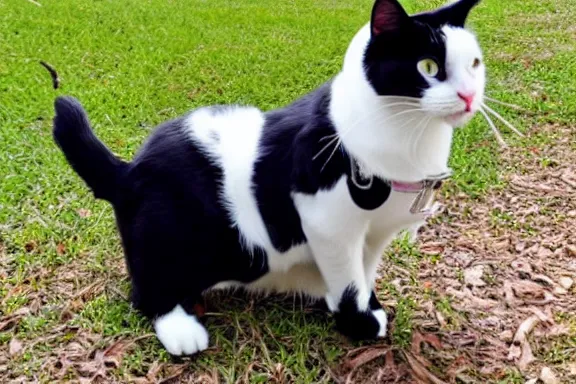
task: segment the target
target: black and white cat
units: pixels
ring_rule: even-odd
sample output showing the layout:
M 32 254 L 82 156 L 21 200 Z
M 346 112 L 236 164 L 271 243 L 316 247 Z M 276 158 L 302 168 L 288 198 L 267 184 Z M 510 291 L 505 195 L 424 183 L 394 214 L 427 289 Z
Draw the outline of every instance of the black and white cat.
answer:
M 476 36 L 463 28 L 467 15 L 479 0 L 460 0 L 435 11 L 409 17 L 397 0 L 376 0 L 370 22 L 356 34 L 347 51 L 342 70 L 333 80 L 284 108 L 264 113 L 255 107 L 233 106 L 203 107 L 159 126 L 130 164 L 117 158 L 94 136 L 83 107 L 72 97 L 59 97 L 55 103 L 54 136 L 70 164 L 98 197 L 113 204 L 132 280 L 132 304 L 152 319 L 157 336 L 168 352 L 175 355 L 192 354 L 208 348 L 208 332 L 194 314 L 193 308 L 206 290 L 242 286 L 256 291 L 299 292 L 314 298 L 324 298 L 343 334 L 355 339 L 371 339 L 386 335 L 387 317 L 373 291 L 377 267 L 384 249 L 403 230 L 421 226 L 429 212 L 426 207 L 436 180 L 446 177 L 454 127 L 464 125 L 481 106 L 485 84 L 485 69 Z

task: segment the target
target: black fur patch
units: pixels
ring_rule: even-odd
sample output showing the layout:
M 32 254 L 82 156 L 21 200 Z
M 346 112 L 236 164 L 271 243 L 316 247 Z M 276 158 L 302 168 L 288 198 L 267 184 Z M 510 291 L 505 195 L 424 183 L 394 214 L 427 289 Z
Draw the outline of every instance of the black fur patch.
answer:
M 348 156 L 338 148 L 329 160 L 336 145 L 336 141 L 325 150 L 321 151 L 337 133 L 328 115 L 330 96 L 330 84 L 328 83 L 285 108 L 269 112 L 266 116 L 266 120 L 260 144 L 261 155 L 255 165 L 253 180 L 255 194 L 259 209 L 274 247 L 282 253 L 293 246 L 307 242 L 302 229 L 299 215 L 293 203 L 292 193 L 297 192 L 313 194 L 319 190 L 330 189 L 346 173 Z
M 410 27 L 405 27 L 399 30 L 383 33 L 372 38 L 366 49 L 364 59 L 364 65 L 367 77 L 374 90 L 380 95 L 386 95 L 416 97 L 422 97 L 423 91 L 429 88 L 429 83 L 417 69 L 417 63 L 421 60 L 427 58 L 433 59 L 439 65 L 439 71 L 436 77 L 438 81 L 444 81 L 446 77 L 445 61 L 446 57 L 445 36 L 441 31 L 420 23 L 412 22 Z
M 351 196 L 356 205 L 362 209 L 367 210 L 374 210 L 381 206 L 388 198 L 391 192 L 391 188 L 389 184 L 383 180 L 377 177 L 365 178 L 360 174 L 357 163 L 354 161 L 350 167 L 354 167 L 355 169 L 349 171 L 347 182 L 348 189 Z M 356 185 L 353 181 L 352 172 L 355 174 L 354 178 L 356 181 Z
M 369 303 L 369 308 L 373 311 L 377 310 L 382 309 L 382 306 L 376 296 L 375 292 L 373 291 L 372 291 Z
M 374 90 L 380 95 L 393 95 L 398 96 L 421 97 L 424 90 L 430 86 L 417 69 L 417 63 L 423 59 L 432 59 L 440 66 L 436 79 L 443 82 L 446 78 L 446 57 L 445 37 L 441 29 L 445 25 L 457 27 L 463 27 L 469 12 L 480 0 L 461 0 L 434 11 L 419 14 L 409 17 L 398 0 L 377 0 L 373 8 L 371 24 L 371 38 L 365 52 L 364 65 L 367 77 Z

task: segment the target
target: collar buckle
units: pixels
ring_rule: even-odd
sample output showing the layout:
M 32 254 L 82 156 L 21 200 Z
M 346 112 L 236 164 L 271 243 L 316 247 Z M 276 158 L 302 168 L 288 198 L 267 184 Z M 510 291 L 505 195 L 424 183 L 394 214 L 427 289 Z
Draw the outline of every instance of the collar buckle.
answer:
M 423 186 L 415 198 L 410 208 L 410 213 L 415 214 L 429 214 L 431 210 L 434 200 L 435 192 L 440 183 L 444 180 L 448 178 L 452 175 L 452 170 L 449 169 L 448 171 L 441 174 L 432 176 L 422 182 Z

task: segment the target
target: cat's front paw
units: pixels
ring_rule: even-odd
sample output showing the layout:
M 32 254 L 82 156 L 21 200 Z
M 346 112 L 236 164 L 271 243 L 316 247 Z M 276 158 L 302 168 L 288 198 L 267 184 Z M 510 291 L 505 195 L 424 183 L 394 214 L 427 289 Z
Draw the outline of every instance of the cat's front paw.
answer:
M 173 356 L 191 355 L 204 350 L 208 348 L 209 339 L 208 334 L 204 326 L 197 320 L 195 316 L 187 314 L 182 307 L 178 305 L 170 312 L 156 319 L 154 323 L 154 327 L 159 340 L 167 351 Z
M 337 329 L 344 335 L 354 340 L 371 340 L 386 336 L 387 330 L 387 316 L 383 309 L 378 309 L 376 310 L 370 310 L 362 312 L 355 311 L 353 312 L 338 312 L 334 313 Z
M 382 309 L 376 309 L 378 310 L 373 310 L 372 313 L 379 323 L 379 331 L 377 337 L 385 337 L 387 333 L 387 327 L 388 325 L 387 316 L 384 310 Z

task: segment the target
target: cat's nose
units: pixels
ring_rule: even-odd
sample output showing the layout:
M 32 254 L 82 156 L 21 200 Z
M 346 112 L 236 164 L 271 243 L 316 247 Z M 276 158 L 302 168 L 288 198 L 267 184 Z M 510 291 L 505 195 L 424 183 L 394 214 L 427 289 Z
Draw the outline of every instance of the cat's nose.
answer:
M 463 100 L 466 104 L 466 108 L 465 110 L 466 112 L 470 112 L 471 111 L 471 107 L 475 96 L 475 92 L 468 92 L 464 93 L 462 92 L 458 92 L 458 97 Z

